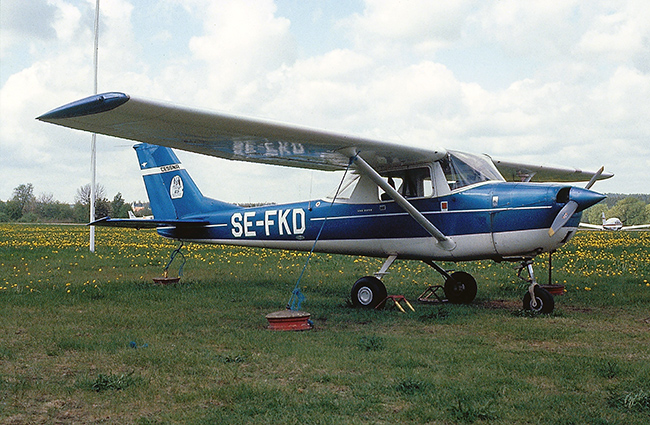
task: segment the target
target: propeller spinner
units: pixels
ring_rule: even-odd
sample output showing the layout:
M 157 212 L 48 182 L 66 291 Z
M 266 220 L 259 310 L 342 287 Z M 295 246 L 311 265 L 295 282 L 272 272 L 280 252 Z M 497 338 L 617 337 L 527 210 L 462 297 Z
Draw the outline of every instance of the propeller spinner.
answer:
M 558 213 L 549 229 L 549 236 L 552 236 L 568 222 L 572 215 L 578 211 L 582 211 L 587 208 L 603 200 L 606 196 L 596 192 L 589 190 L 604 170 L 602 166 L 591 179 L 586 186 L 585 189 L 575 187 L 571 187 L 568 192 L 568 200 L 562 209 Z M 558 198 L 561 198 L 560 194 L 566 189 L 561 189 L 558 193 Z

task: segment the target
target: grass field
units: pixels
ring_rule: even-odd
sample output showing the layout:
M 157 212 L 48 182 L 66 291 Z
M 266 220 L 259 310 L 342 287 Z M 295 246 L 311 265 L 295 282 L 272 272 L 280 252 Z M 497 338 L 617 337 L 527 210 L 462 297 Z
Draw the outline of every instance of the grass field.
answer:
M 383 260 L 318 254 L 313 257 L 300 285 L 307 298 L 302 309 L 311 313 L 315 328 L 305 332 L 276 332 L 267 330 L 265 315 L 285 307 L 307 255 L 265 250 L 190 245 L 183 249 L 187 258 L 181 285 L 153 286 L 175 245 L 148 231 L 98 229 L 96 254 L 89 254 L 86 226 L 0 225 L 0 422 L 9 424 L 100 423 L 164 424 L 169 423 L 210 424 L 230 423 L 273 424 L 477 423 L 502 424 L 650 424 L 650 232 L 581 232 L 571 243 L 553 256 L 555 281 L 566 285 L 567 294 L 557 297 L 555 313 L 537 317 L 520 310 L 524 287 L 510 264 L 487 261 L 441 265 L 473 273 L 480 287 L 475 303 L 465 306 L 414 304 L 415 312 L 353 310 L 349 305 L 349 289 L 356 278 L 376 272 Z M 436 273 L 423 263 L 397 261 L 385 279 L 389 293 L 403 294 L 413 301 L 430 283 L 441 283 Z M 543 257 L 535 264 L 541 283 L 547 283 Z

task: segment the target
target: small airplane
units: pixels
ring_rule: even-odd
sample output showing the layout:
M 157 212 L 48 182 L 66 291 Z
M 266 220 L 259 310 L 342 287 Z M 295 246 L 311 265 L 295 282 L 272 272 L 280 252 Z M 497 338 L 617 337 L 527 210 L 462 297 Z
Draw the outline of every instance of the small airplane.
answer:
M 606 218 L 604 211 L 601 216 L 602 221 L 602 225 L 595 225 L 593 224 L 580 222 L 578 227 L 582 227 L 591 229 L 613 231 L 624 231 L 645 229 L 650 228 L 650 224 L 628 226 L 624 226 L 622 222 L 618 217 L 614 217 L 607 219 Z
M 353 306 L 374 308 L 386 300 L 387 290 L 381 279 L 396 259 L 422 260 L 444 277 L 444 296 L 451 303 L 471 303 L 477 294 L 476 280 L 467 272 L 443 270 L 435 261 L 469 261 L 486 259 L 519 262 L 528 273 L 529 286 L 522 301 L 525 309 L 548 313 L 554 309 L 554 299 L 550 293 L 537 284 L 532 267 L 533 259 L 541 253 L 555 251 L 575 235 L 583 210 L 603 200 L 605 196 L 590 189 L 596 180 L 612 177 L 601 169 L 593 173 L 571 168 L 541 166 L 496 160 L 488 156 L 444 149 L 424 149 L 298 126 L 195 109 L 134 97 L 116 91 L 88 97 L 57 108 L 37 118 L 42 121 L 91 132 L 143 142 L 134 146 L 154 216 L 152 220 L 104 218 L 91 223 L 95 225 L 138 228 L 155 228 L 161 236 L 185 242 L 231 245 L 379 257 L 387 259 L 375 275 L 362 277 L 353 284 L 351 294 Z M 329 171 L 343 170 L 346 178 L 332 197 L 280 205 L 244 207 L 205 197 L 194 182 L 171 148 L 189 151 L 226 159 Z M 584 189 L 566 183 L 588 181 Z
M 137 216 L 132 212 L 134 211 L 129 210 L 128 213 L 129 219 L 144 220 L 150 220 L 154 218 L 154 216 L 153 215 Z

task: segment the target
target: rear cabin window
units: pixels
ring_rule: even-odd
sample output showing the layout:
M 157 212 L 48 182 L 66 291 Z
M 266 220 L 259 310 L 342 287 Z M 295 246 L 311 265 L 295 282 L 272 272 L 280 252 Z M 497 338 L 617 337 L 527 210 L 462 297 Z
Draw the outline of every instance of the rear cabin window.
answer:
M 412 169 L 400 170 L 384 173 L 382 177 L 405 198 L 431 197 L 433 193 L 430 169 L 426 167 Z M 359 174 L 351 173 L 343 184 L 337 196 L 337 200 L 353 202 L 369 203 L 383 201 L 390 201 L 392 198 L 367 177 Z M 335 191 L 328 196 L 330 199 L 334 197 Z
M 431 197 L 433 193 L 430 168 L 426 167 L 412 169 L 400 170 L 388 173 L 385 176 L 388 183 L 399 193 L 406 198 Z M 391 199 L 387 193 L 382 193 L 381 200 L 389 200 Z

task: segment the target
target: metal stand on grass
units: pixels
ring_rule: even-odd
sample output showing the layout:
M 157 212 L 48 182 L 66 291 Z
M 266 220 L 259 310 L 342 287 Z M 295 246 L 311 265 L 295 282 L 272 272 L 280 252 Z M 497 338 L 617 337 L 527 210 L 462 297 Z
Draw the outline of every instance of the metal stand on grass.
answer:
M 164 269 L 163 277 L 153 278 L 154 283 L 164 285 L 170 284 L 174 284 L 179 282 L 182 275 L 182 271 L 186 261 L 185 257 L 181 250 L 183 246 L 183 242 L 180 242 L 179 246 L 171 253 L 170 258 Z M 182 258 L 182 262 L 179 268 L 178 277 L 169 277 L 168 271 L 170 266 L 176 257 L 179 253 Z

